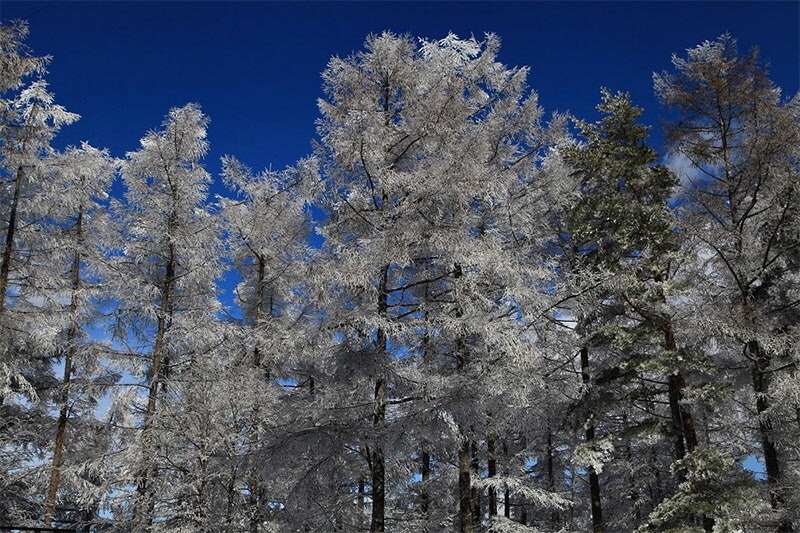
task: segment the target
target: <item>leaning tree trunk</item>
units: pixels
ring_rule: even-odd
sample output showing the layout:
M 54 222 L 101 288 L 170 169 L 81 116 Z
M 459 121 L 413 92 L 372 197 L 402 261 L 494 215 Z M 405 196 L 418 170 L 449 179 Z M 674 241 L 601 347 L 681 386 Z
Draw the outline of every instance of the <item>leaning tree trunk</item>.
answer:
M 51 528 L 52 526 L 63 460 L 63 451 L 66 438 L 66 430 L 68 418 L 69 397 L 71 381 L 73 361 L 76 350 L 75 341 L 77 334 L 77 318 L 76 314 L 78 301 L 77 292 L 80 286 L 80 266 L 81 256 L 79 251 L 82 245 L 83 233 L 83 206 L 80 206 L 75 227 L 76 233 L 76 249 L 73 256 L 70 305 L 70 322 L 67 334 L 62 388 L 59 399 L 60 408 L 55 439 L 51 472 L 44 511 L 44 528 Z
M 142 440 L 142 446 L 145 456 L 150 452 L 150 447 L 152 443 L 152 424 L 155 413 L 160 384 L 166 386 L 164 373 L 165 351 L 165 339 L 168 328 L 171 311 L 172 293 L 175 276 L 175 263 L 173 246 L 170 244 L 169 253 L 161 297 L 161 303 L 158 317 L 155 341 L 152 353 L 152 376 L 148 396 L 148 401 L 145 413 Z M 141 527 L 146 530 L 152 525 L 153 517 L 153 503 L 151 499 L 151 490 L 149 486 L 150 474 L 150 467 L 146 465 L 141 469 L 137 489 L 137 494 L 133 522 L 134 529 Z M 150 461 L 146 456 L 143 461 Z
M 0 263 L 0 319 L 2 318 L 5 310 L 5 299 L 8 288 L 8 283 L 10 272 L 10 266 L 15 235 L 16 227 L 16 221 L 21 187 L 21 183 L 23 178 L 23 169 L 21 165 L 17 170 L 17 175 L 15 180 L 11 206 L 10 206 L 8 223 L 5 238 L 2 259 L 2 263 Z

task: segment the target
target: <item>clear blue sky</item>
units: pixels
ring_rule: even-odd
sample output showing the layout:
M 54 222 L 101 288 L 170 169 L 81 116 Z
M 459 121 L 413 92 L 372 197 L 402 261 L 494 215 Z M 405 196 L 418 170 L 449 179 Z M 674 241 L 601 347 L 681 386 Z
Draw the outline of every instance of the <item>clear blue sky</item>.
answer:
M 367 33 L 387 30 L 438 39 L 451 30 L 460 36 L 494 31 L 504 40 L 500 60 L 510 65 L 531 67 L 530 85 L 538 91 L 545 111 L 568 110 L 583 118 L 593 119 L 600 86 L 629 91 L 636 103 L 645 107 L 644 121 L 656 125 L 660 111 L 652 93 L 652 73 L 670 67 L 670 56 L 729 30 L 738 39 L 743 50 L 757 44 L 771 63 L 772 78 L 789 94 L 797 92 L 800 75 L 800 2 L 441 2 L 276 3 L 265 2 L 65 2 L 1 0 L 0 19 L 27 18 L 31 27 L 30 45 L 36 53 L 54 56 L 48 79 L 59 103 L 84 117 L 77 124 L 65 128 L 57 145 L 87 140 L 98 147 L 108 147 L 116 157 L 136 148 L 144 132 L 159 125 L 168 108 L 197 101 L 211 118 L 208 169 L 217 174 L 220 155 L 232 153 L 254 168 L 282 167 L 309 153 L 317 116 L 316 100 L 321 94 L 320 74 L 331 55 L 347 55 L 361 47 Z

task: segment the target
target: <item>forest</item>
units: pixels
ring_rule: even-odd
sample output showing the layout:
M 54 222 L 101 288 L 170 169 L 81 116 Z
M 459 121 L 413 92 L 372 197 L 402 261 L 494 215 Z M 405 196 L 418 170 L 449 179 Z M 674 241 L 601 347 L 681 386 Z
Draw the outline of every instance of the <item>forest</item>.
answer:
M 360 51 L 330 60 L 323 74 L 313 150 L 287 169 L 255 171 L 234 156 L 225 156 L 220 177 L 205 170 L 209 119 L 194 102 L 172 110 L 123 155 L 87 144 L 56 149 L 59 131 L 80 118 L 59 104 L 45 79 L 50 58 L 28 49 L 26 22 L 0 25 L 0 529 L 21 531 L 150 532 L 398 532 L 786 533 L 800 529 L 800 97 L 787 97 L 772 81 L 758 50 L 741 51 L 728 33 L 663 59 L 663 71 L 652 76 L 662 124 L 647 126 L 630 94 L 598 88 L 598 121 L 543 110 L 526 69 L 501 64 L 500 37 L 423 39 L 387 32 L 369 35 Z M 647 140 L 655 127 L 664 134 L 660 153 Z M 214 182 L 223 183 L 227 194 L 210 194 Z

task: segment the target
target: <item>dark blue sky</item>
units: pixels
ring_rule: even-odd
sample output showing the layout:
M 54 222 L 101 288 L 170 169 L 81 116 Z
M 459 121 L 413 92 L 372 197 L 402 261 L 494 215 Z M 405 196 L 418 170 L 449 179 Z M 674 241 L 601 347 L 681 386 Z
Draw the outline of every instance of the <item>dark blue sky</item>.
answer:
M 790 95 L 797 91 L 800 66 L 800 2 L 478 2 L 412 3 L 390 2 L 328 3 L 214 2 L 22 2 L 0 1 L 0 19 L 28 18 L 31 30 L 30 45 L 36 53 L 54 56 L 48 79 L 59 103 L 84 117 L 60 135 L 58 145 L 86 140 L 99 147 L 108 147 L 116 157 L 136 148 L 144 132 L 159 125 L 168 108 L 197 101 L 211 118 L 208 169 L 216 174 L 221 154 L 234 154 L 255 169 L 288 165 L 309 152 L 321 83 L 320 74 L 331 55 L 346 55 L 361 48 L 366 34 L 386 29 L 439 39 L 451 30 L 461 36 L 494 31 L 504 40 L 500 58 L 505 64 L 531 66 L 530 82 L 546 111 L 569 110 L 583 118 L 593 119 L 600 86 L 629 91 L 636 103 L 645 107 L 644 121 L 656 125 L 660 111 L 652 92 L 652 72 L 670 67 L 670 56 L 729 30 L 739 40 L 742 50 L 758 44 L 771 63 L 772 78 Z

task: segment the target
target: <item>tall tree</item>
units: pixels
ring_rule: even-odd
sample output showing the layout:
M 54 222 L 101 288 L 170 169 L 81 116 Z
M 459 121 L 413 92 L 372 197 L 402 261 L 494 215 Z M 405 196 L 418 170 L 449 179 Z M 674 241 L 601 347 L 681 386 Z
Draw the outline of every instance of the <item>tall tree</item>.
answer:
M 131 371 L 144 376 L 147 395 L 141 408 L 141 430 L 136 443 L 130 442 L 131 450 L 126 467 L 136 485 L 132 529 L 146 530 L 161 511 L 169 514 L 174 510 L 155 508 L 169 492 L 169 478 L 159 483 L 159 475 L 168 473 L 167 460 L 170 416 L 160 417 L 160 402 L 168 402 L 171 379 L 187 375 L 191 384 L 192 365 L 198 358 L 209 357 L 209 347 L 217 343 L 214 325 L 218 304 L 215 280 L 220 272 L 219 249 L 215 219 L 205 203 L 211 178 L 199 161 L 207 152 L 206 130 L 208 121 L 195 103 L 171 110 L 160 131 L 152 131 L 142 138 L 140 150 L 128 153 L 122 167 L 126 203 L 117 209 L 122 229 L 120 247 L 122 252 L 115 260 L 114 286 L 120 334 L 131 334 L 133 340 L 146 355 L 131 357 Z M 174 395 L 179 399 L 183 390 L 177 388 Z
M 534 261 L 513 268 L 515 253 L 503 259 L 503 249 L 512 237 L 506 222 L 513 189 L 535 179 L 552 134 L 543 124 L 534 93 L 526 97 L 526 69 L 508 69 L 496 61 L 500 40 L 490 34 L 484 43 L 450 37 L 417 45 L 408 38 L 386 33 L 368 38 L 366 50 L 346 59 L 334 58 L 324 74 L 326 99 L 320 102 L 323 173 L 327 182 L 326 206 L 330 216 L 321 229 L 335 261 L 330 293 L 340 299 L 327 302 L 329 319 L 340 328 L 347 357 L 359 357 L 359 369 L 351 378 L 372 401 L 370 438 L 361 445 L 371 473 L 372 531 L 384 531 L 386 495 L 391 493 L 386 481 L 412 452 L 401 452 L 408 444 L 399 428 L 410 428 L 426 443 L 444 466 L 448 456 L 457 465 L 456 501 L 446 500 L 450 491 L 440 493 L 444 501 L 427 503 L 429 521 L 434 509 L 460 508 L 456 521 L 464 532 L 475 530 L 476 477 L 472 449 L 484 445 L 488 411 L 499 418 L 505 415 L 498 380 L 500 367 L 534 360 L 524 342 L 520 342 L 515 304 L 506 297 L 510 288 L 535 286 Z M 486 394 L 471 394 L 472 387 L 485 388 Z
M 0 446 L 4 450 L 0 469 L 0 512 L 12 518 L 28 519 L 36 516 L 36 494 L 32 494 L 31 459 L 48 445 L 45 429 L 48 425 L 47 396 L 53 384 L 51 366 L 58 328 L 49 327 L 46 316 L 50 306 L 32 272 L 45 260 L 40 239 L 43 221 L 47 215 L 46 206 L 39 202 L 48 179 L 48 160 L 55 152 L 50 144 L 60 128 L 80 118 L 56 103 L 42 76 L 49 58 L 32 56 L 23 42 L 29 32 L 23 21 L 0 26 L 0 207 L 0 237 L 3 241 L 0 259 Z
M 46 185 L 38 203 L 47 207 L 47 218 L 40 238 L 44 256 L 38 269 L 42 274 L 35 273 L 46 297 L 55 304 L 54 326 L 63 332 L 54 351 L 63 358 L 63 375 L 57 399 L 58 416 L 53 446 L 52 463 L 44 511 L 44 527 L 52 526 L 63 467 L 68 425 L 72 414 L 81 413 L 89 420 L 94 418 L 92 411 L 96 406 L 96 399 L 103 394 L 103 386 L 95 386 L 95 376 L 107 385 L 113 376 L 101 365 L 99 347 L 93 345 L 87 329 L 97 317 L 96 301 L 102 297 L 100 273 L 104 259 L 103 252 L 108 243 L 109 230 L 104 203 L 116 171 L 115 162 L 107 153 L 85 143 L 79 148 L 71 148 L 49 159 Z M 73 384 L 76 376 L 80 382 Z
M 708 259 L 703 285 L 720 287 L 720 291 L 708 291 L 708 301 L 699 322 L 725 348 L 720 355 L 724 360 L 741 356 L 749 367 L 761 455 L 764 459 L 770 504 L 776 515 L 776 531 L 785 532 L 793 530 L 786 506 L 784 460 L 780 456 L 781 427 L 790 427 L 774 409 L 776 376 L 796 361 L 796 352 L 787 347 L 797 344 L 797 330 L 788 325 L 786 314 L 794 305 L 786 289 L 795 282 L 798 269 L 797 253 L 798 175 L 797 164 L 800 146 L 800 97 L 785 101 L 768 76 L 756 50 L 739 56 L 735 39 L 727 34 L 688 50 L 686 59 L 673 55 L 674 73 L 655 74 L 655 89 L 661 100 L 679 115 L 665 126 L 670 151 L 689 160 L 692 174 L 686 176 L 686 209 L 682 219 L 684 231 L 694 239 L 697 253 Z

